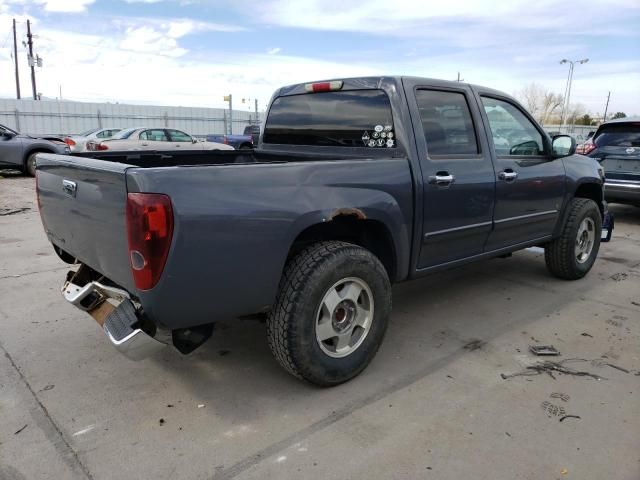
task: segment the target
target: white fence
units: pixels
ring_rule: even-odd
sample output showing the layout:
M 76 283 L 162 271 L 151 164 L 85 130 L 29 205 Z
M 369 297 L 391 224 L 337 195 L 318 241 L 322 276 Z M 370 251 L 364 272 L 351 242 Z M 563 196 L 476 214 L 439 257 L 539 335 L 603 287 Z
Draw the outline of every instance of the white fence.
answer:
M 22 133 L 33 135 L 66 135 L 79 133 L 97 127 L 107 127 L 122 128 L 143 126 L 176 128 L 197 136 L 227 133 L 241 134 L 245 126 L 261 122 L 262 112 L 257 115 L 252 112 L 233 110 L 231 123 L 228 109 L 211 108 L 155 106 L 101 103 L 91 103 L 50 100 L 39 101 L 24 99 L 0 99 L 0 124 L 5 125 Z

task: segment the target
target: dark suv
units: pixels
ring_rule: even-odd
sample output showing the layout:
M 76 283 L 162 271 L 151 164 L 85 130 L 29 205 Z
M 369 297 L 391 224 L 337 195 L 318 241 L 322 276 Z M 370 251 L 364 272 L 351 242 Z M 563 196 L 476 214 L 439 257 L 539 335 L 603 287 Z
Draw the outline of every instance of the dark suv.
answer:
M 605 187 L 605 196 L 609 202 L 632 204 L 640 207 L 640 118 L 625 118 L 610 121 L 600 125 L 593 137 L 578 148 L 577 152 L 596 159 L 600 162 L 605 171 L 606 180 Z

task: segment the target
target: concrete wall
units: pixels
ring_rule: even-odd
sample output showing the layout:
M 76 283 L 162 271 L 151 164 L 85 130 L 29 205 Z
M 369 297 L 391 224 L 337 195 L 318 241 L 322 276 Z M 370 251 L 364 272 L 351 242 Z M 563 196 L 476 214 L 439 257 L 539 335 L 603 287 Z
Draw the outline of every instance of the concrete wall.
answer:
M 0 99 L 0 123 L 25 134 L 38 135 L 62 135 L 75 134 L 97 127 L 118 127 L 123 128 L 140 126 L 177 128 L 191 134 L 200 136 L 208 134 L 229 133 L 229 110 L 217 108 L 207 108 L 95 103 L 49 100 L 37 101 L 25 99 Z M 256 121 L 256 115 L 252 112 L 233 110 L 233 133 L 238 134 L 243 132 L 245 126 Z M 263 115 L 259 113 L 260 120 Z

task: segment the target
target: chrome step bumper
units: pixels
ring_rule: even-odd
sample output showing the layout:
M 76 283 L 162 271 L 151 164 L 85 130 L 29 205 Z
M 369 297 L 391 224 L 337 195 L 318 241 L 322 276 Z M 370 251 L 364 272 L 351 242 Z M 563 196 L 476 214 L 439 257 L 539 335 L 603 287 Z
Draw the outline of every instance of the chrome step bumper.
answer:
M 108 339 L 117 350 L 131 360 L 140 360 L 149 356 L 162 349 L 166 344 L 161 342 L 138 327 L 139 321 L 135 308 L 127 292 L 123 290 L 93 281 L 81 286 L 72 282 L 76 272 L 70 272 L 61 292 L 66 300 L 80 309 L 89 313 L 101 324 Z M 109 303 L 108 313 L 102 320 L 93 315 L 104 303 Z

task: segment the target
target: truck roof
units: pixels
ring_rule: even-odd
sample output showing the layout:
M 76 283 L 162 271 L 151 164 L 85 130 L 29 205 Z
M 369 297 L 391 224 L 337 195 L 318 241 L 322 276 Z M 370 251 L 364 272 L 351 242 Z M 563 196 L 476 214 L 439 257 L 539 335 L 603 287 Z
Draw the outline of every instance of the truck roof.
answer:
M 294 95 L 304 93 L 308 93 L 305 89 L 306 85 L 318 83 L 343 82 L 342 90 L 367 89 L 377 89 L 381 88 L 385 85 L 393 84 L 400 85 L 404 79 L 427 85 L 437 87 L 449 87 L 470 86 L 474 88 L 480 89 L 484 92 L 498 94 L 502 96 L 512 97 L 501 91 L 470 83 L 424 77 L 410 76 L 391 76 L 377 76 L 337 78 L 318 80 L 284 86 L 277 90 L 274 94 L 274 98 L 278 96 Z

